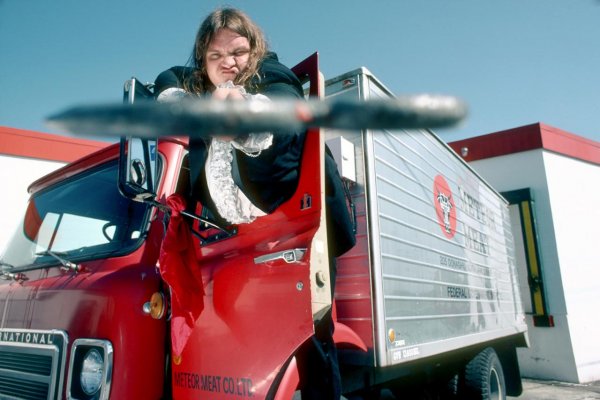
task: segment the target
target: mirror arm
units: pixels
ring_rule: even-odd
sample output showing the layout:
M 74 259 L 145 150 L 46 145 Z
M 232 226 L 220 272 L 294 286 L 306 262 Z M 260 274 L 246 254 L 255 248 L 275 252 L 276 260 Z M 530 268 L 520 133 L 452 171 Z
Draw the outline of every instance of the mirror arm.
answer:
M 120 140 L 119 156 L 118 175 L 118 189 L 122 196 L 128 198 L 132 197 L 130 193 L 126 190 L 127 186 L 125 185 L 126 177 L 127 160 L 126 158 L 125 145 L 126 141 L 125 137 L 121 137 Z
M 145 165 L 150 168 L 151 172 L 152 171 L 151 164 L 152 166 L 151 157 L 149 150 L 146 144 L 148 140 L 143 140 L 144 146 L 143 152 Z M 153 193 L 155 192 L 154 183 L 154 178 L 155 178 L 154 174 L 150 173 L 150 179 L 148 179 L 148 184 L 149 192 Z

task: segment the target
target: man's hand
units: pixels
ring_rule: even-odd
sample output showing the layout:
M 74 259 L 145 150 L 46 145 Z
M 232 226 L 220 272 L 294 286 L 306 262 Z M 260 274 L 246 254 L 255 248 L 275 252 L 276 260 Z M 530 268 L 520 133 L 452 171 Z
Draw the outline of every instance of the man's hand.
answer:
M 217 87 L 212 94 L 212 99 L 221 100 L 244 100 L 245 98 L 242 93 L 240 89 L 236 87 Z M 236 138 L 234 136 L 224 135 L 220 135 L 219 139 L 223 141 L 230 141 Z
M 212 98 L 218 100 L 243 100 L 244 96 L 238 88 L 231 88 L 217 87 L 212 94 Z

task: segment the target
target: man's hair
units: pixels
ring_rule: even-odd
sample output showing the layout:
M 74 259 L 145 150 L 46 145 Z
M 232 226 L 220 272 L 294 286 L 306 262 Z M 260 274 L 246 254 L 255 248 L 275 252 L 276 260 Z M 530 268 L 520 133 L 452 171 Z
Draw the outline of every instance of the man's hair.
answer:
M 268 46 L 262 30 L 242 11 L 231 8 L 219 8 L 207 16 L 200 26 L 196 36 L 194 47 L 190 62 L 194 70 L 190 77 L 184 84 L 185 90 L 198 94 L 202 94 L 212 90 L 214 86 L 209 80 L 204 61 L 209 44 L 220 29 L 228 29 L 248 39 L 250 47 L 250 52 L 247 66 L 236 78 L 234 84 L 246 86 L 253 81 L 259 80 L 258 69 L 260 63 L 268 50 Z M 251 80 L 254 76 L 257 80 Z

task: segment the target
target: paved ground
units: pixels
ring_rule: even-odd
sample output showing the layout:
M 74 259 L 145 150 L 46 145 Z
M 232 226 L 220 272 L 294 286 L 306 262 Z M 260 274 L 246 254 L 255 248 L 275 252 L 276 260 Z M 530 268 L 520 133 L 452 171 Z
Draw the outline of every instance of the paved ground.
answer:
M 600 399 L 600 381 L 595 382 L 588 384 L 574 384 L 552 381 L 542 381 L 527 379 L 523 380 L 524 391 L 522 395 L 518 397 L 509 397 L 506 399 L 531 400 L 593 400 Z

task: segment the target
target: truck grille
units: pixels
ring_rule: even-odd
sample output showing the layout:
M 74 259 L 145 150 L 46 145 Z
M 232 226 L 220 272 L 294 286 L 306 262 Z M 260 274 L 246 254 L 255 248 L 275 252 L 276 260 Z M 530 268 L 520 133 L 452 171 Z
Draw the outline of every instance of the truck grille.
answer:
M 0 329 L 0 399 L 47 400 L 59 399 L 63 382 L 66 351 L 68 340 L 66 333 L 61 331 L 17 330 L 11 329 Z

